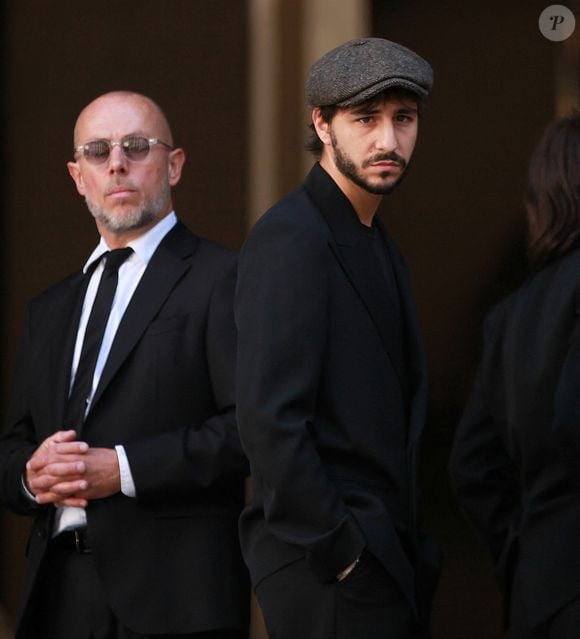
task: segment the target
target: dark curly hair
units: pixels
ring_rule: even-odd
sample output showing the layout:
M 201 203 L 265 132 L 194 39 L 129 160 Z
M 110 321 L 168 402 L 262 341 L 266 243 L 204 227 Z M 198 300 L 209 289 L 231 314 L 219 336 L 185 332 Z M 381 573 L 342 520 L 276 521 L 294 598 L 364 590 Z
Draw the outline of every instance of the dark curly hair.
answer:
M 424 108 L 424 99 L 420 96 L 409 90 L 397 87 L 393 87 L 385 90 L 366 102 L 372 104 L 386 100 L 395 99 L 410 100 L 416 103 L 418 108 L 419 117 L 422 117 Z M 304 148 L 311 153 L 316 159 L 320 159 L 323 148 L 323 144 L 319 137 L 312 123 L 309 124 L 310 133 Z M 334 105 L 320 106 L 321 116 L 324 122 L 331 122 L 337 112 L 341 107 Z

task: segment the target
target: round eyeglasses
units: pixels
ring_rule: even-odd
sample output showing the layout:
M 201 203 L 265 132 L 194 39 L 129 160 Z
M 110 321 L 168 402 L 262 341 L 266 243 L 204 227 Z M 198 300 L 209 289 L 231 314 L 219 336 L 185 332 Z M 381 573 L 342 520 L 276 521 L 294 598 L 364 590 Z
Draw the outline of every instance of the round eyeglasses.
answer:
M 102 164 L 106 162 L 115 146 L 119 146 L 128 160 L 135 161 L 143 161 L 148 155 L 152 147 L 156 145 L 162 145 L 172 151 L 172 146 L 156 138 L 148 138 L 141 136 L 128 136 L 119 141 L 113 141 L 105 139 L 94 140 L 84 144 L 74 147 L 75 152 L 80 153 L 90 164 Z

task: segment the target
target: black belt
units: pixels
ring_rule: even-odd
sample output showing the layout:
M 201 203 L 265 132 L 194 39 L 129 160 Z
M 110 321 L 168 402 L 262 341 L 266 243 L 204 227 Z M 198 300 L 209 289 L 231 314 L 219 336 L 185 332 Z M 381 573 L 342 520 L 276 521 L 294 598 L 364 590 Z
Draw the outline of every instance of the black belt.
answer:
M 79 529 L 66 530 L 55 536 L 51 541 L 51 545 L 61 549 L 80 554 L 88 554 L 93 553 L 88 539 L 87 528 L 77 528 Z

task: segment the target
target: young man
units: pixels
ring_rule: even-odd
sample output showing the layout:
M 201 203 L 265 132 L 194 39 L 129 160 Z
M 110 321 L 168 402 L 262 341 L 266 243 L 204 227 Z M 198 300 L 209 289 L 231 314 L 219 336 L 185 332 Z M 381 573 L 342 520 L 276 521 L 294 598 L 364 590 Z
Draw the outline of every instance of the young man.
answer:
M 235 329 L 233 311 L 236 255 L 194 235 L 175 218 L 170 189 L 178 183 L 185 158 L 183 149 L 174 147 L 170 127 L 158 106 L 143 95 L 118 91 L 98 97 L 79 114 L 74 133 L 74 160 L 68 163 L 69 172 L 95 220 L 101 240 L 81 271 L 31 301 L 26 321 L 6 430 L 0 442 L 0 497 L 11 510 L 35 518 L 28 548 L 28 568 L 17 639 L 135 639 L 180 637 L 228 639 L 246 636 L 248 591 L 237 536 L 237 518 L 243 502 L 243 480 L 247 465 L 239 444 L 234 412 Z
M 235 307 L 238 330 L 238 419 L 242 442 L 253 472 L 253 498 L 240 520 L 242 546 L 271 639 L 373 639 L 428 637 L 427 604 L 435 582 L 437 551 L 417 530 L 415 469 L 419 437 L 423 426 L 426 403 L 425 365 L 407 269 L 388 234 L 375 217 L 381 198 L 400 183 L 413 152 L 418 130 L 420 104 L 433 83 L 430 65 L 410 50 L 384 39 L 352 40 L 326 54 L 310 68 L 306 88 L 316 137 L 310 145 L 320 157 L 301 187 L 280 201 L 255 225 L 241 253 Z

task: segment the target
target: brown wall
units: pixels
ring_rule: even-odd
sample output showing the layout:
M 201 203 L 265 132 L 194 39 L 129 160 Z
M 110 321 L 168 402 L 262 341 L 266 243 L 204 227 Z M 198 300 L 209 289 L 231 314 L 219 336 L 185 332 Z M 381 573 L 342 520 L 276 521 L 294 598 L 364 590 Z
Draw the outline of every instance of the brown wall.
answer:
M 97 241 L 93 221 L 68 175 L 65 164 L 71 156 L 73 122 L 81 108 L 100 93 L 123 87 L 151 95 L 165 110 L 173 127 L 175 143 L 185 148 L 188 158 L 182 180 L 175 192 L 174 202 L 179 216 L 197 233 L 236 248 L 241 243 L 245 229 L 246 103 L 247 6 L 244 0 L 83 0 L 69 3 L 46 0 L 4 2 L 4 163 L 2 191 L 2 306 L 4 322 L 2 353 L 5 398 L 24 306 L 29 297 L 81 266 Z M 23 564 L 23 544 L 27 527 L 21 520 L 3 513 L 0 571 L 4 603 L 14 612 Z
M 522 199 L 528 157 L 544 126 L 554 117 L 554 68 L 562 44 L 547 41 L 538 30 L 538 14 L 551 3 L 536 0 L 479 2 L 412 0 L 376 0 L 373 4 L 375 34 L 405 44 L 422 54 L 434 65 L 435 85 L 421 129 L 412 169 L 400 190 L 384 200 L 381 215 L 412 266 L 416 296 L 424 331 L 430 374 L 430 407 L 424 444 L 422 473 L 426 526 L 442 543 L 445 555 L 443 575 L 434 610 L 434 634 L 436 639 L 497 639 L 502 636 L 498 595 L 489 557 L 457 512 L 448 483 L 446 467 L 453 432 L 463 407 L 479 353 L 482 316 L 491 304 L 520 282 L 525 272 L 523 208 Z

